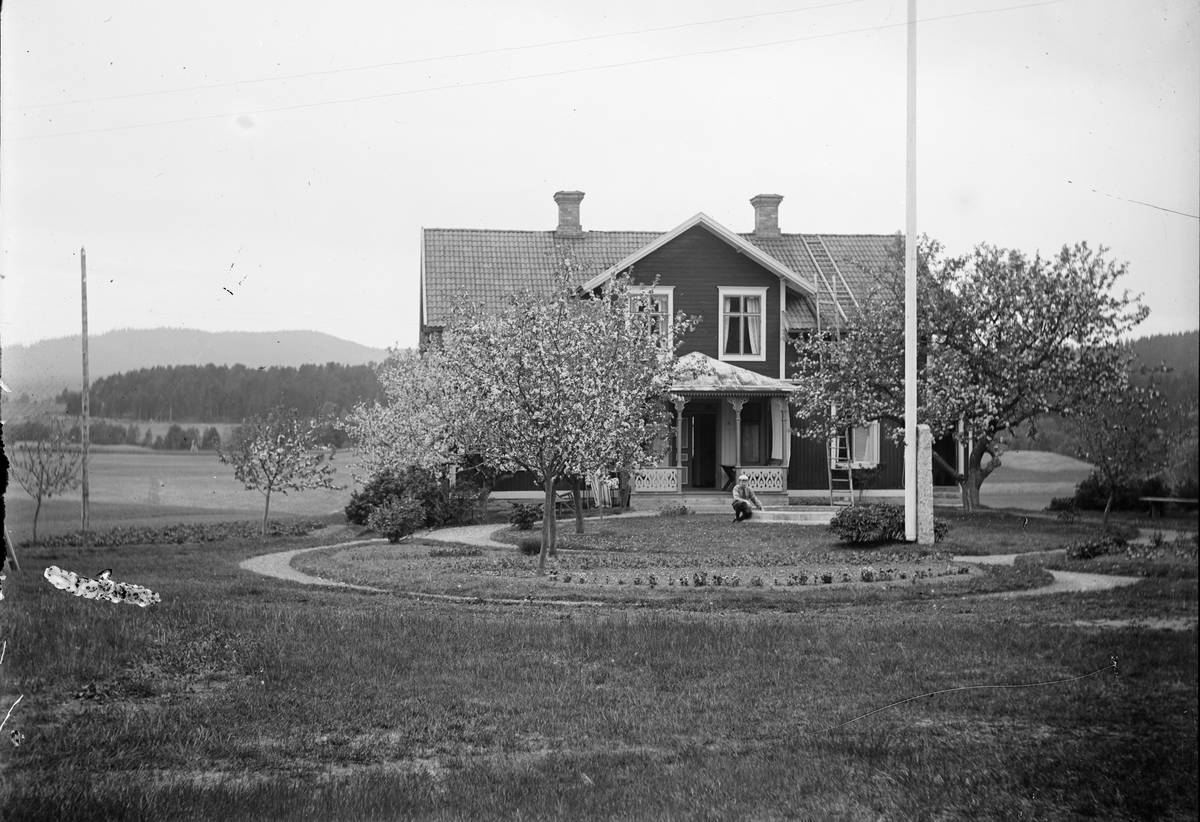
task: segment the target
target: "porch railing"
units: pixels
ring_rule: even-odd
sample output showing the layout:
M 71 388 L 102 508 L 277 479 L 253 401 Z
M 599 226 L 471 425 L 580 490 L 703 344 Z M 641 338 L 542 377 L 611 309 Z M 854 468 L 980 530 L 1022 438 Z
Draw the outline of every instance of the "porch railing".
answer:
M 784 466 L 739 466 L 736 470 L 738 476 L 747 475 L 749 487 L 756 492 L 777 493 L 787 492 L 787 474 L 788 468 Z
M 633 472 L 633 489 L 635 493 L 677 493 L 681 490 L 680 479 L 680 469 L 676 467 L 667 467 L 665 468 L 654 468 L 638 469 Z

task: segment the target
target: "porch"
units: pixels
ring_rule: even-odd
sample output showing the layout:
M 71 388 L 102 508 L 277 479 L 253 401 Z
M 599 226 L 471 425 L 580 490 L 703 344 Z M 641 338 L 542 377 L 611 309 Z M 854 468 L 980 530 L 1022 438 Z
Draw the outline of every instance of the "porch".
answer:
M 789 384 L 693 351 L 679 360 L 689 376 L 671 388 L 673 426 L 659 465 L 634 471 L 631 480 L 633 495 L 675 495 L 716 493 L 726 498 L 739 476 L 745 475 L 757 496 L 776 496 L 786 505 L 788 469 L 791 455 L 789 397 L 794 388 Z

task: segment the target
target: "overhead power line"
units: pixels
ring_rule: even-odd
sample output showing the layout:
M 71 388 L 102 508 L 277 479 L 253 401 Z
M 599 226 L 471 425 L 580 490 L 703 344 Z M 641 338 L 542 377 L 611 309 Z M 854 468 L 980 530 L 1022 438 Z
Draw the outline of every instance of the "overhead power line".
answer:
M 906 26 L 908 22 L 897 22 L 747 45 L 733 46 L 598 65 L 573 68 L 541 73 L 414 89 L 269 108 L 205 115 L 152 122 L 20 137 L 9 137 L 10 142 L 92 134 L 263 114 L 344 104 L 356 103 L 449 90 L 488 86 L 588 72 L 635 66 L 697 56 L 705 56 L 771 47 Z M 956 13 L 927 18 L 916 22 L 925 23 L 970 16 L 1026 9 L 1073 1 L 1069 0 L 1043 0 L 1036 2 L 998 8 Z
M 676 24 L 668 26 L 596 35 L 585 37 L 519 46 L 502 47 L 476 51 L 381 63 L 364 66 L 322 70 L 274 77 L 249 79 L 171 89 L 141 92 L 52 103 L 29 104 L 13 107 L 13 110 L 57 107 L 213 89 L 373 70 L 447 60 L 459 59 L 518 51 L 523 51 L 621 37 L 733 22 L 830 8 L 862 2 L 867 0 L 842 0 L 838 2 L 713 20 Z

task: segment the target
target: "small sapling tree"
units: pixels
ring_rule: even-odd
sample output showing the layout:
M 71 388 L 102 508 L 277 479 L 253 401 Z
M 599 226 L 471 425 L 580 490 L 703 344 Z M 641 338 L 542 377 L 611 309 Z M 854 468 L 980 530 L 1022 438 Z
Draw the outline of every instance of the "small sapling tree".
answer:
M 80 447 L 70 442 L 70 434 L 56 418 L 49 426 L 39 430 L 36 440 L 17 442 L 8 447 L 11 474 L 36 502 L 32 528 L 32 542 L 37 543 L 37 525 L 43 500 L 73 489 L 80 484 L 80 469 L 83 455 Z
M 271 497 L 274 491 L 284 493 L 318 488 L 337 489 L 332 479 L 336 469 L 324 462 L 325 455 L 316 442 L 320 424 L 318 420 L 300 418 L 294 409 L 275 407 L 264 417 L 257 416 L 245 422 L 233 435 L 228 450 L 218 451 L 220 462 L 234 467 L 235 478 L 248 490 L 259 490 L 265 497 L 262 536 L 266 535 Z

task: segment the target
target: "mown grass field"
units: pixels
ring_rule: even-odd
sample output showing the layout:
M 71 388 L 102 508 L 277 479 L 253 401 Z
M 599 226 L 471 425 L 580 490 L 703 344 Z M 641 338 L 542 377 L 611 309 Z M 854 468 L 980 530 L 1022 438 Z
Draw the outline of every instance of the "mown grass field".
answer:
M 262 518 L 264 498 L 260 492 L 246 489 L 234 479 L 233 466 L 223 465 L 214 452 L 166 452 L 128 447 L 95 447 L 89 458 L 89 518 L 92 528 L 136 525 L 147 520 L 199 522 Z M 336 491 L 322 489 L 271 495 L 271 516 L 316 516 L 341 512 L 356 487 L 350 473 L 351 452 L 337 453 L 333 463 L 338 470 L 334 481 L 344 489 Z M 81 488 L 43 501 L 38 523 L 39 536 L 71 531 L 80 527 Z M 5 524 L 13 541 L 19 544 L 31 539 L 35 503 L 17 483 L 11 479 L 5 494 Z
M 0 670 L 0 706 L 24 694 L 8 725 L 26 735 L 21 746 L 0 748 L 0 810 L 4 819 L 216 819 L 227 820 L 554 819 L 1115 820 L 1196 818 L 1197 591 L 1195 573 L 1164 572 L 1126 589 L 1006 600 L 932 587 L 922 597 L 881 600 L 850 595 L 811 598 L 796 610 L 716 606 L 702 610 L 617 603 L 595 609 L 449 604 L 294 584 L 252 575 L 237 563 L 259 553 L 342 542 L 358 532 L 333 526 L 306 538 L 72 551 L 25 548 L 22 572 L 6 579 L 0 626 L 8 650 Z M 80 599 L 51 588 L 39 574 L 49 563 L 148 586 L 163 600 L 147 609 Z M 955 533 L 983 550 L 992 539 L 1028 548 L 1029 528 L 993 516 L 980 523 L 956 522 Z M 1183 616 L 1187 630 L 1107 629 L 1087 623 L 1110 614 Z M 729 548 L 727 532 L 696 518 L 675 546 L 711 556 Z

